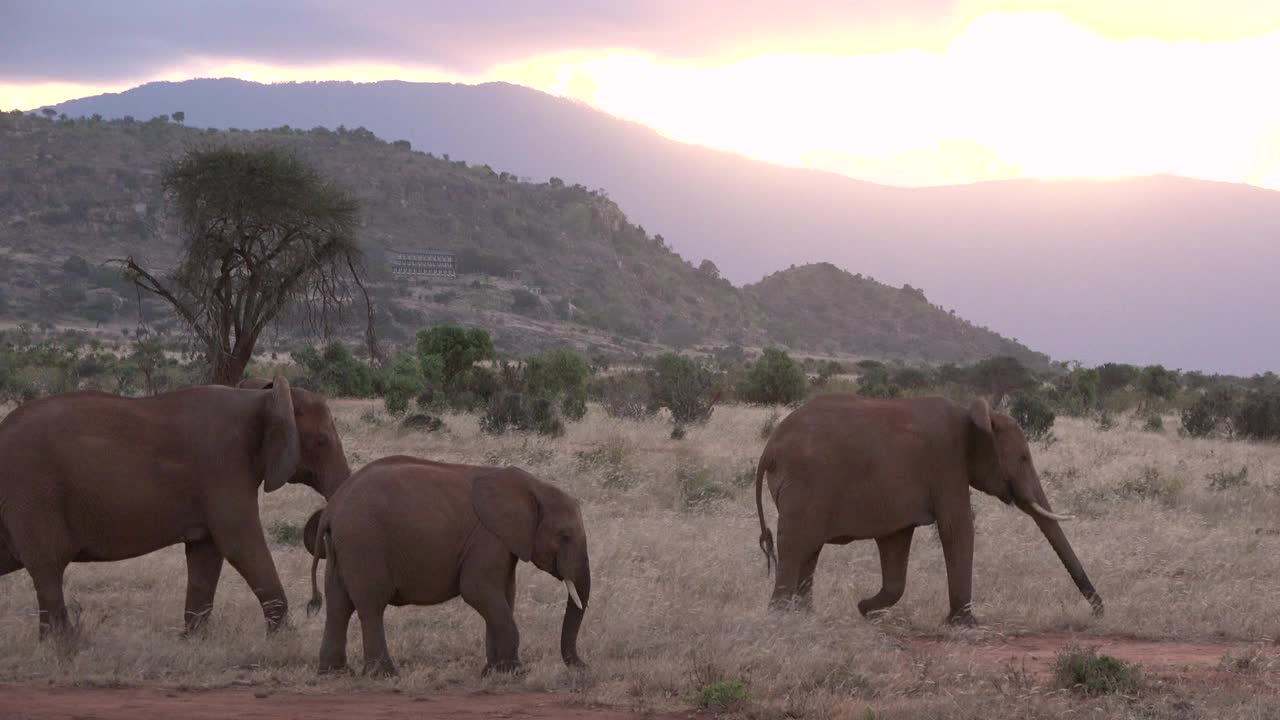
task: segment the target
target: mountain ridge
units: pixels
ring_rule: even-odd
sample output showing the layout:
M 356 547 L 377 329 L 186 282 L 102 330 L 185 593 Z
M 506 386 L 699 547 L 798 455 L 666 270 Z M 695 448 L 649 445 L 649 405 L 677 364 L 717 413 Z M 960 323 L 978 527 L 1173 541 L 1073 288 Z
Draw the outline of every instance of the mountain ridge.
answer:
M 766 303 L 756 287 L 734 288 L 711 262 L 694 266 L 672 251 L 664 240 L 635 225 L 603 193 L 554 179 L 541 183 L 522 183 L 509 173 L 412 150 L 408 142 L 384 142 L 366 129 L 234 131 L 202 130 L 156 118 L 146 121 L 55 120 L 12 113 L 0 116 L 0 264 L 9 276 L 0 316 L 117 318 L 126 290 L 91 267 L 109 258 L 137 254 L 150 267 L 164 267 L 176 254 L 171 232 L 166 231 L 158 180 L 162 166 L 188 148 L 230 143 L 239 145 L 272 144 L 291 148 L 356 195 L 365 208 L 360 234 L 388 338 L 402 341 L 423 325 L 452 321 L 499 326 L 545 345 L 558 333 L 579 337 L 589 329 L 599 343 L 680 346 L 766 345 L 788 328 L 773 318 L 794 304 L 815 302 L 801 292 L 771 289 Z M 920 294 L 847 274 L 823 276 L 823 287 L 860 305 L 824 323 L 787 332 L 787 344 L 796 350 L 939 362 L 966 362 L 997 354 L 1012 354 L 1035 366 L 1047 363 L 1047 357 L 942 311 Z M 388 248 L 454 251 L 468 274 L 456 280 L 407 281 L 389 276 L 384 255 Z M 882 327 L 866 319 L 881 318 L 893 325 Z
M 1271 267 L 1280 266 L 1280 247 L 1264 242 L 1280 224 L 1280 193 L 1247 186 L 1165 177 L 1118 180 L 1014 180 L 919 189 L 881 186 L 822 171 L 783 167 L 669 140 L 642 125 L 617 119 L 585 105 L 510 84 L 467 85 L 394 82 L 258 84 L 235 80 L 203 80 L 141 87 L 118 95 L 73 101 L 56 106 L 71 115 L 130 114 L 140 118 L 183 110 L 190 124 L 244 127 L 363 126 L 388 139 L 405 138 L 419 148 L 537 179 L 556 177 L 606 191 L 634 221 L 690 259 L 711 258 L 734 283 L 750 282 L 789 264 L 829 261 L 898 287 L 907 283 L 927 288 L 931 299 L 945 307 L 960 308 L 977 323 L 999 328 L 1056 357 L 1091 363 L 1117 361 L 1249 374 L 1280 366 L 1280 334 L 1260 334 L 1249 318 L 1260 308 L 1280 304 L 1280 285 L 1271 281 Z

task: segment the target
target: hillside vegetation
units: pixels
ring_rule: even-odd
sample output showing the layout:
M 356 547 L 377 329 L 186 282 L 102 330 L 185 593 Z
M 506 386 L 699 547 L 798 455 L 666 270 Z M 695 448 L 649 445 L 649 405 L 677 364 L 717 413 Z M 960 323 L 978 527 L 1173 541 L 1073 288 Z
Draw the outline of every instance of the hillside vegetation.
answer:
M 895 288 L 824 265 L 795 268 L 775 274 L 756 285 L 735 289 L 709 261 L 695 267 L 670 249 L 665 240 L 630 222 L 604 192 L 552 179 L 543 183 L 525 182 L 506 172 L 412 150 L 408 141 L 384 142 L 365 129 L 228 131 L 191 129 L 162 116 L 146 121 L 62 120 L 11 113 L 0 116 L 0 268 L 8 278 L 0 292 L 0 321 L 136 323 L 138 306 L 133 291 L 101 262 L 131 254 L 150 267 L 166 268 L 176 257 L 157 180 L 163 164 L 188 148 L 226 143 L 274 143 L 289 147 L 356 194 L 365 205 L 360 236 L 379 305 L 384 336 L 399 342 L 424 325 L 449 321 L 494 327 L 499 344 L 545 345 L 566 340 L 578 345 L 761 346 L 775 341 L 806 351 L 957 363 L 994 355 L 1013 355 L 1033 364 L 1044 364 L 1044 356 L 942 311 L 913 288 Z M 463 273 L 457 280 L 393 280 L 385 271 L 385 249 L 445 249 L 457 253 Z M 152 321 L 168 316 L 156 306 Z

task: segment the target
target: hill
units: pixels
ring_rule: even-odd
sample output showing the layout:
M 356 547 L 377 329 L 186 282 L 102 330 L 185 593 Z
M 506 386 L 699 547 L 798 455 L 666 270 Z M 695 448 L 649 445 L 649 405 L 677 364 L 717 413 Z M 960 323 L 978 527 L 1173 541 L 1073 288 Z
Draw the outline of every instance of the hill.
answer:
M 1110 360 L 1246 373 L 1275 368 L 1280 352 L 1280 334 L 1259 332 L 1248 318 L 1280 301 L 1280 286 L 1269 277 L 1280 260 L 1280 244 L 1269 241 L 1280 220 L 1280 193 L 1244 186 L 1162 177 L 1109 181 L 1011 181 L 942 188 L 893 189 L 822 172 L 785 168 L 667 140 L 647 128 L 608 116 L 581 104 L 504 83 L 475 86 L 393 82 L 260 85 L 236 80 L 197 80 L 179 83 L 152 83 L 124 93 L 70 101 L 57 107 L 72 116 L 145 117 L 182 110 L 191 124 L 210 127 L 363 126 L 383 137 L 408 139 L 416 147 L 502 168 L 517 175 L 606 188 L 628 216 L 690 259 L 712 258 L 731 281 L 748 282 L 792 263 L 829 261 L 892 284 L 924 286 L 935 303 L 960 309 L 981 324 L 997 327 L 1055 356 L 1096 363 Z
M 353 192 L 365 204 L 361 236 L 376 294 L 384 311 L 384 335 L 396 340 L 433 321 L 461 321 L 499 328 L 499 341 L 511 346 L 545 345 L 568 337 L 580 345 L 762 345 L 778 339 L 799 350 L 942 361 L 963 361 L 1010 352 L 1038 365 L 1046 358 L 950 315 L 903 290 L 842 274 L 828 276 L 824 285 L 834 298 L 858 304 L 838 309 L 848 321 L 808 322 L 797 332 L 785 318 L 808 312 L 799 305 L 820 302 L 820 296 L 792 291 L 778 280 L 739 290 L 719 276 L 713 264 L 692 265 L 626 217 L 603 193 L 559 181 L 523 182 L 508 173 L 414 151 L 407 142 L 385 143 L 366 130 L 203 131 L 158 118 L 147 121 L 56 120 L 11 113 L 0 116 L 0 267 L 6 274 L 0 320 L 87 318 L 96 322 L 131 322 L 134 294 L 99 263 L 132 253 L 152 267 L 168 267 L 176 252 L 166 230 L 158 181 L 163 164 L 189 147 L 222 143 L 278 143 L 293 149 Z M 442 249 L 456 253 L 464 274 L 457 279 L 407 280 L 388 275 L 385 254 L 388 249 Z M 911 341 L 889 338 L 870 318 L 891 317 Z

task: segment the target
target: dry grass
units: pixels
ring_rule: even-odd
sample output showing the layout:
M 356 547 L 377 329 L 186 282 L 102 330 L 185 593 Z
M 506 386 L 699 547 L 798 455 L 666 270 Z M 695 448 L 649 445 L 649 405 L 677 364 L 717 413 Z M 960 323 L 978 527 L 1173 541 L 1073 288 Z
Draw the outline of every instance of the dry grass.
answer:
M 66 594 L 79 605 L 86 641 L 69 659 L 36 642 L 33 592 L 25 572 L 0 578 L 0 682 L 115 683 L 204 687 L 246 682 L 313 692 L 398 688 L 410 692 L 489 687 L 578 691 L 585 699 L 645 709 L 697 705 L 706 686 L 741 680 L 747 697 L 733 711 L 751 717 L 1067 717 L 1084 710 L 1101 717 L 1265 717 L 1280 704 L 1228 685 L 1197 691 L 1170 690 L 1138 699 L 1080 698 L 1001 667 L 977 667 L 910 638 L 941 634 L 961 644 L 1007 632 L 1066 630 L 1156 638 L 1266 640 L 1280 633 L 1280 446 L 1193 440 L 1143 432 L 1135 419 L 1103 433 L 1092 422 L 1059 420 L 1053 445 L 1033 449 L 1054 507 L 1079 515 L 1066 531 L 1108 606 L 1105 618 L 1095 619 L 1029 518 L 976 493 L 975 607 L 981 630 L 945 630 L 946 592 L 941 552 L 932 529 L 917 533 L 905 598 L 876 624 L 861 619 L 854 603 L 879 587 L 878 563 L 872 542 L 827 548 L 818 569 L 815 615 L 780 615 L 765 611 L 771 580 L 764 573 L 750 483 L 769 409 L 725 407 L 683 441 L 672 441 L 665 423 L 611 420 L 597 409 L 558 440 L 481 434 L 474 416 L 446 416 L 447 431 L 429 434 L 402 432 L 370 403 L 342 402 L 334 405 L 353 467 L 395 452 L 463 462 L 519 464 L 583 500 L 596 580 L 580 646 L 591 671 L 571 674 L 559 661 L 557 643 L 564 589 L 553 579 L 522 564 L 517 614 L 528 675 L 515 679 L 480 680 L 484 635 L 479 617 L 457 600 L 443 606 L 389 610 L 389 640 L 402 674 L 399 679 L 316 678 L 314 669 L 323 619 L 304 617 L 310 557 L 297 545 L 276 545 L 275 560 L 294 608 L 290 632 L 267 639 L 255 600 L 233 570 L 225 568 L 210 638 L 194 643 L 178 638 L 186 573 L 180 546 L 122 563 L 72 565 Z M 308 490 L 292 487 L 262 498 L 263 525 L 300 526 L 321 501 Z M 1207 477 L 1248 467 L 1247 483 L 1215 491 Z M 358 622 L 352 622 L 352 660 L 359 663 Z

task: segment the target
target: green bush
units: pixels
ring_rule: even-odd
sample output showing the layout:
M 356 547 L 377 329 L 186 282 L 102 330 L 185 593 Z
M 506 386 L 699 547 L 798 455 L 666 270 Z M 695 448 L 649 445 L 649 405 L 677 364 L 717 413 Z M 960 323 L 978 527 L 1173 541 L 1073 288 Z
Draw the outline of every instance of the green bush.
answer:
M 581 420 L 585 416 L 587 409 L 586 403 L 591 372 L 590 364 L 572 348 L 562 347 L 529 357 L 525 369 L 525 386 L 530 394 L 557 402 L 563 416 L 571 421 Z
M 1233 425 L 1236 433 L 1243 437 L 1255 440 L 1273 441 L 1280 440 L 1280 391 L 1274 389 L 1249 391 L 1233 419 Z
M 310 347 L 303 348 L 293 353 L 294 360 L 304 369 L 306 376 L 305 381 L 308 386 L 329 397 L 350 397 L 363 398 L 374 397 L 377 393 L 375 372 L 369 365 L 357 359 L 345 344 L 334 342 L 326 346 L 322 352 Z
M 1159 433 L 1164 432 L 1163 418 L 1158 414 L 1150 414 L 1147 418 L 1142 429 L 1146 432 Z
M 394 416 L 402 416 L 407 412 L 410 400 L 420 396 L 427 387 L 419 370 L 420 366 L 417 358 L 405 352 L 397 354 L 383 371 L 378 379 L 387 412 Z
M 1230 427 L 1237 403 L 1236 394 L 1231 388 L 1225 385 L 1215 385 L 1200 395 L 1188 406 L 1183 409 L 1180 416 L 1183 432 L 1192 437 L 1208 437 Z
M 1137 666 L 1107 655 L 1098 654 L 1096 648 L 1085 649 L 1071 646 L 1058 654 L 1055 663 L 1055 679 L 1059 687 L 1078 690 L 1088 694 L 1133 694 L 1139 689 L 1140 673 Z
M 764 350 L 762 355 L 751 367 L 739 392 L 740 396 L 749 403 L 758 404 L 793 404 L 802 400 L 805 393 L 806 379 L 803 371 L 784 350 L 776 347 L 769 347 Z
M 1138 379 L 1138 387 L 1147 398 L 1169 401 L 1173 399 L 1181 386 L 1176 372 L 1168 370 L 1160 365 L 1153 365 L 1143 368 Z
M 720 712 L 732 711 L 742 706 L 747 700 L 748 696 L 746 683 L 738 680 L 726 680 L 705 685 L 700 689 L 698 703 L 703 709 Z
M 303 543 L 303 528 L 300 526 L 280 521 L 275 521 L 268 528 L 268 533 L 272 539 L 276 544 L 290 546 L 301 546 Z
M 682 430 L 686 425 L 705 423 L 711 416 L 719 396 L 715 373 L 709 368 L 687 357 L 674 353 L 665 353 L 655 359 L 649 376 L 652 409 L 667 408 L 671 414 L 674 427 Z
M 1058 379 L 1055 384 L 1057 395 L 1057 406 L 1066 415 L 1076 417 L 1084 416 L 1096 409 L 1099 405 L 1101 394 L 1099 390 L 1100 384 L 1099 371 L 1094 369 L 1076 368 Z
M 1132 365 L 1120 363 L 1106 363 L 1097 368 L 1099 384 L 1098 389 L 1100 396 L 1108 395 L 1115 391 L 1123 389 L 1136 382 L 1140 373 L 1139 369 Z
M 1043 441 L 1050 437 L 1056 417 L 1054 412 L 1040 394 L 1031 392 L 1020 392 L 1013 399 L 1010 410 L 1010 415 L 1019 425 L 1028 439 L 1032 441 Z
M 417 333 L 416 343 L 417 355 L 425 378 L 429 381 L 435 380 L 441 388 L 445 386 L 477 363 L 495 358 L 495 349 L 487 331 L 477 328 L 465 328 L 453 325 L 441 325 Z

